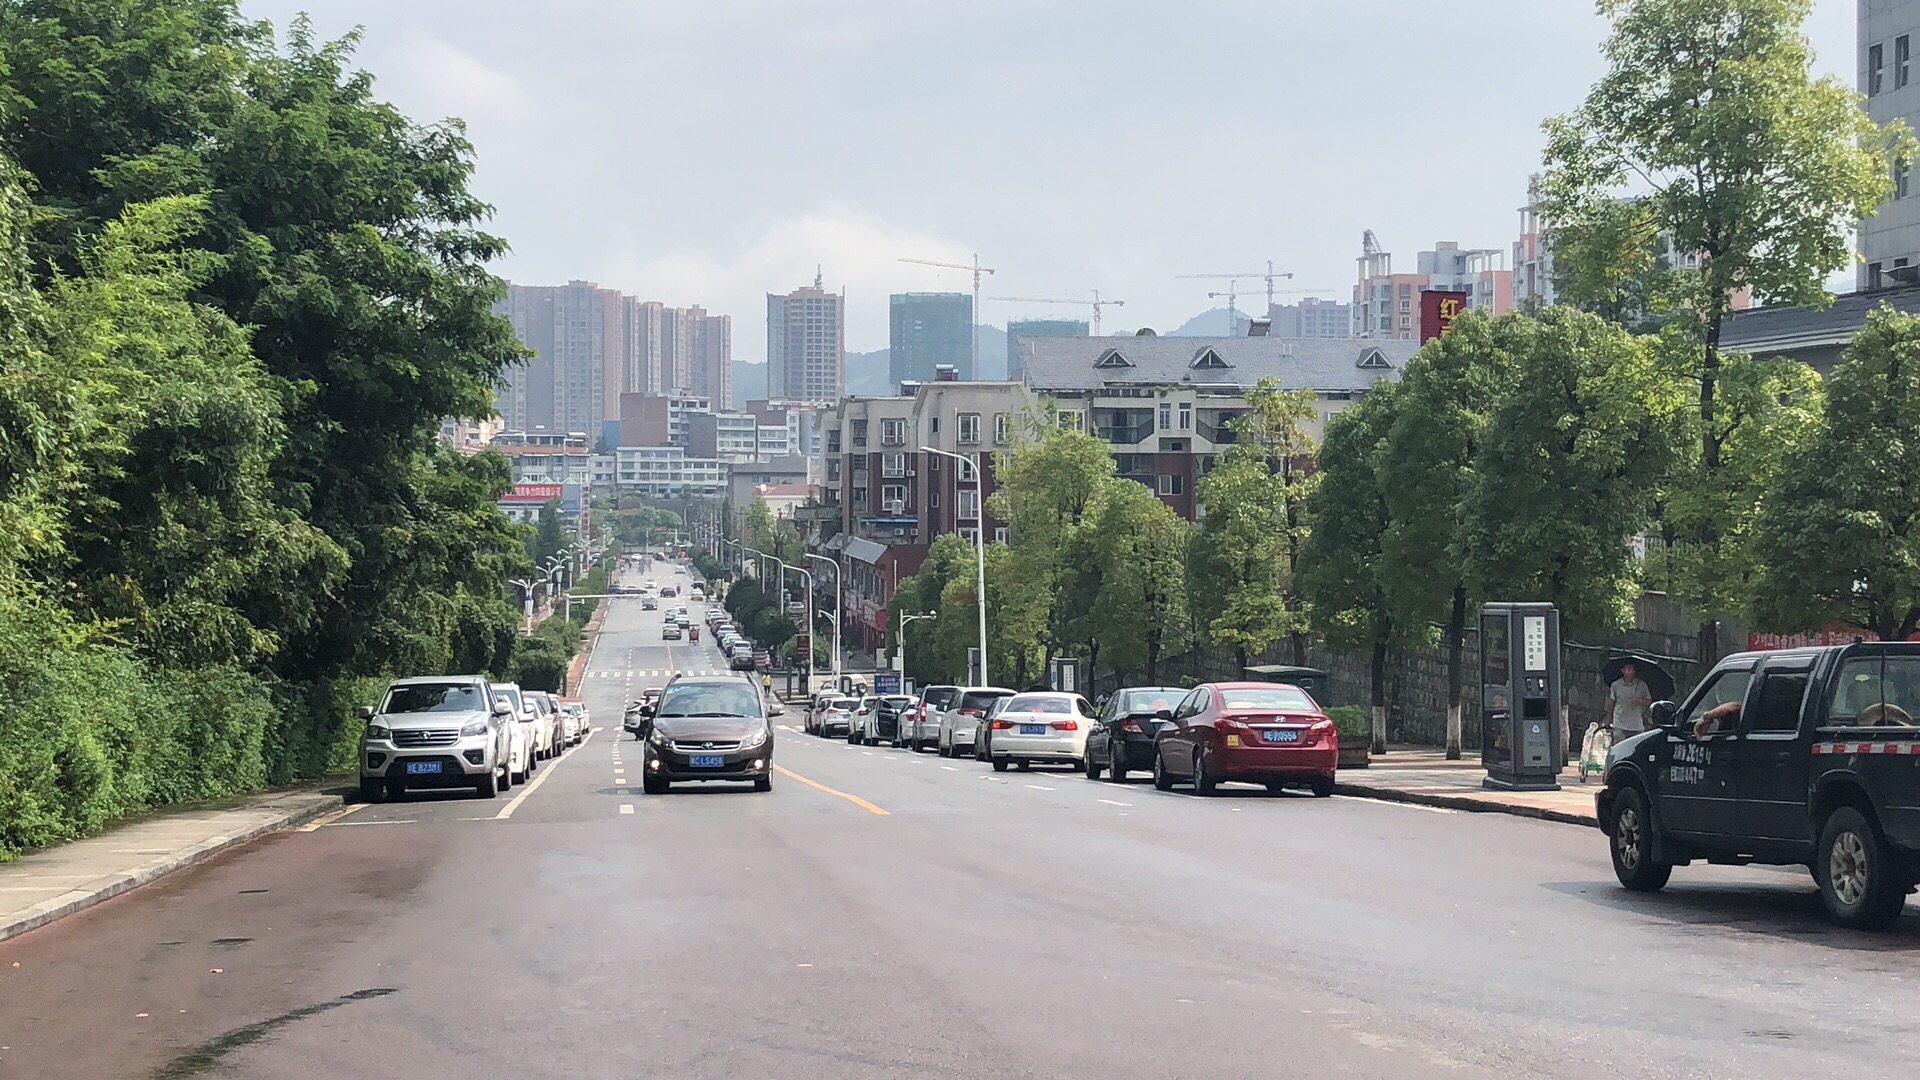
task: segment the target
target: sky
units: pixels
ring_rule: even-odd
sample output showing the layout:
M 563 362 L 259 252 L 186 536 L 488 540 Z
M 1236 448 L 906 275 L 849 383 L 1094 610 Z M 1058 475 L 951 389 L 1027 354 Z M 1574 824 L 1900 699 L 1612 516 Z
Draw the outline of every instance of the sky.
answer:
M 1228 283 L 1178 275 L 1292 272 L 1278 287 L 1345 300 L 1365 229 L 1372 229 L 1403 270 L 1437 241 L 1511 249 L 1530 172 L 1539 170 L 1542 119 L 1575 108 L 1601 73 L 1604 24 L 1587 0 L 1183 0 L 390 0 L 242 0 L 245 10 L 282 28 L 305 9 L 324 38 L 364 29 L 357 62 L 375 75 L 380 94 L 422 122 L 461 117 L 478 149 L 475 191 L 497 210 L 490 227 L 513 245 L 495 271 L 528 285 L 583 279 L 658 301 L 733 315 L 736 359 L 765 358 L 765 295 L 811 283 L 817 264 L 829 288 L 846 290 L 849 351 L 886 347 L 888 293 L 971 290 L 971 274 L 900 263 L 908 258 L 989 266 L 980 319 L 1086 317 L 1086 306 L 1001 303 L 991 297 L 1120 298 L 1126 307 L 1106 310 L 1104 330 L 1169 329 L 1223 300 Z M 1817 0 L 1809 30 L 1820 69 L 1854 82 L 1855 0 Z M 1248 278 L 1237 289 L 1264 305 L 1264 281 Z

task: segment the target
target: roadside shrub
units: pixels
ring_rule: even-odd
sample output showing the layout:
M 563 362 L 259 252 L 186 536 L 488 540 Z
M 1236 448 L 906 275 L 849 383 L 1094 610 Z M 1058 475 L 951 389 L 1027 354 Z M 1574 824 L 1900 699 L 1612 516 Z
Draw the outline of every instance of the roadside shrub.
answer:
M 1357 705 L 1343 705 L 1323 709 L 1325 713 L 1333 722 L 1339 737 L 1344 743 L 1350 740 L 1364 740 L 1370 744 L 1372 737 L 1372 726 L 1365 707 Z

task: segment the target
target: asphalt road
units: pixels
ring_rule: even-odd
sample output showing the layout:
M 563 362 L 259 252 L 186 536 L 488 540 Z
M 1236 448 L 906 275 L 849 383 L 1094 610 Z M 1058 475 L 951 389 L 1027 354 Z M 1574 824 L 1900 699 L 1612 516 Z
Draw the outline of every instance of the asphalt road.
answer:
M 0 1078 L 731 1078 L 1022 1077 L 1162 1080 L 1167 1077 L 1914 1077 L 1920 1056 L 1920 910 L 1889 935 L 1859 935 L 1827 926 L 1806 875 L 1763 869 L 1685 868 L 1664 895 L 1631 897 L 1615 887 L 1600 834 L 1579 827 L 1230 787 L 1214 799 L 1092 782 L 1067 772 L 993 773 L 982 765 L 778 733 L 776 788 L 639 794 L 637 746 L 618 732 L 621 702 L 674 667 L 723 668 L 710 643 L 662 643 L 658 615 L 624 599 L 611 612 L 584 686 L 598 729 L 585 744 L 498 800 L 435 794 L 362 808 L 310 830 L 278 835 L 0 946 Z

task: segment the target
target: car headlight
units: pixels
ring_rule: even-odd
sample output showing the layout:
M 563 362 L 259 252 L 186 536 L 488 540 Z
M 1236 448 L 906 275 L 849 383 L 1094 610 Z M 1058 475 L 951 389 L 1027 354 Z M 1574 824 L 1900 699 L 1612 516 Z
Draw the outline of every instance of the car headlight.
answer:
M 764 744 L 767 740 L 768 734 L 767 729 L 763 728 L 757 730 L 745 738 L 740 745 L 742 749 L 754 748 Z
M 657 728 L 650 733 L 648 740 L 653 746 L 664 746 L 667 740 L 662 733 Z
M 389 727 L 379 724 L 371 724 L 366 728 L 365 738 L 371 741 L 385 741 L 391 739 L 391 731 Z
M 468 737 L 484 735 L 487 731 L 487 723 L 483 720 L 476 720 L 462 727 L 461 736 Z

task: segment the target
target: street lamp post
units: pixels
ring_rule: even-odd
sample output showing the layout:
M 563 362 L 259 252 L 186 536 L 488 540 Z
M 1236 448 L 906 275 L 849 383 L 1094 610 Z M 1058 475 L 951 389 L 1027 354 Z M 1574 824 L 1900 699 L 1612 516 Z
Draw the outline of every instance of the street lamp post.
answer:
M 902 613 L 900 619 L 900 624 L 897 630 L 899 648 L 896 658 L 896 670 L 904 676 L 906 637 L 906 629 L 912 621 L 937 617 L 935 613 L 920 613 L 916 614 Z
M 844 596 L 840 567 L 836 560 L 810 553 L 803 553 L 805 558 L 813 559 L 823 562 L 832 567 L 835 579 L 836 597 L 833 632 L 833 647 L 832 666 L 833 684 L 836 689 L 840 686 L 842 659 L 841 627 L 843 620 L 843 610 Z M 810 623 L 809 632 L 813 631 Z
M 523 592 L 525 632 L 530 635 L 532 631 L 533 599 L 533 590 L 538 584 L 538 580 L 522 579 L 511 579 L 510 583 L 520 587 Z
M 790 570 L 800 574 L 806 594 L 807 639 L 806 674 L 806 691 L 809 696 L 813 693 L 812 679 L 814 674 L 813 663 L 814 609 L 813 581 L 811 573 L 801 567 L 786 563 L 776 556 L 774 560 L 781 566 L 783 572 Z M 784 575 L 780 581 L 784 587 Z
M 949 458 L 964 466 L 973 466 L 977 497 L 975 511 L 975 540 L 977 567 L 977 595 L 978 611 L 979 685 L 985 685 L 988 667 L 986 601 L 984 574 L 984 479 L 983 460 L 971 459 L 963 455 L 922 445 L 919 451 Z M 957 520 L 959 486 L 961 479 L 957 469 L 955 484 L 955 504 Z

